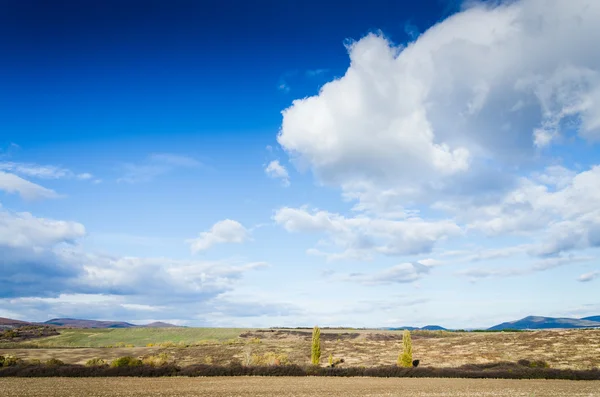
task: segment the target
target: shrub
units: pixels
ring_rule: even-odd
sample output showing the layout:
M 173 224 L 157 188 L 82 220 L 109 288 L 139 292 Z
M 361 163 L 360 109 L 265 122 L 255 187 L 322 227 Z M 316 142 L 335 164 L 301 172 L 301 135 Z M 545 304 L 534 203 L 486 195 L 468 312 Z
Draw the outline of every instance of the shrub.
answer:
M 166 341 L 161 343 L 160 342 L 160 347 L 166 348 L 173 347 L 177 347 L 177 346 L 174 342 L 170 341 Z
M 0 337 L 10 339 L 18 337 L 18 332 L 15 330 L 10 329 L 5 331 L 4 331 L 2 335 L 0 335 Z
M 212 356 L 205 356 L 204 360 L 205 364 L 210 365 L 212 365 L 213 361 L 213 360 Z
M 116 359 L 111 362 L 111 367 L 115 368 L 124 367 L 135 367 L 140 366 L 143 364 L 141 360 L 134 358 L 130 356 L 125 356 Z
M 141 360 L 144 365 L 154 366 L 152 367 L 163 366 L 169 364 L 169 358 L 168 354 L 163 352 L 157 355 L 152 355 L 145 357 Z
M 318 326 L 313 327 L 312 341 L 311 358 L 311 363 L 314 365 L 319 365 L 320 361 L 321 352 L 320 341 L 320 330 Z
M 128 344 L 124 347 L 131 348 L 135 347 L 135 345 L 133 344 Z
M 0 367 L 2 367 L 5 361 L 5 357 L 0 355 Z
M 242 355 L 242 365 L 247 366 L 253 365 L 252 364 L 253 356 L 251 348 L 247 348 L 243 350 Z
M 61 360 L 54 358 L 50 358 L 52 359 L 48 359 L 45 363 L 46 366 L 62 366 L 66 364 Z
M 289 357 L 285 354 L 277 354 L 272 352 L 268 352 L 262 355 L 252 354 L 251 361 L 251 365 L 258 366 L 268 366 L 289 365 Z
M 86 361 L 85 365 L 88 367 L 99 367 L 107 365 L 106 361 L 100 358 L 94 358 L 87 361 Z
M 403 349 L 401 353 L 398 358 L 398 366 L 405 367 L 412 367 L 412 344 L 411 340 L 410 331 L 405 330 L 403 334 Z
M 22 360 L 16 357 L 11 355 L 8 355 L 4 357 L 3 364 L 2 366 L 5 367 L 15 366 L 21 363 L 23 361 Z
M 154 344 L 152 343 L 148 343 L 147 342 L 146 347 L 154 347 Z
M 548 363 L 542 360 L 531 361 L 523 359 L 517 362 L 518 365 L 531 368 L 548 368 L 550 367 Z
M 332 367 L 333 367 L 334 362 L 333 357 L 334 356 L 330 353 L 328 361 L 329 366 Z

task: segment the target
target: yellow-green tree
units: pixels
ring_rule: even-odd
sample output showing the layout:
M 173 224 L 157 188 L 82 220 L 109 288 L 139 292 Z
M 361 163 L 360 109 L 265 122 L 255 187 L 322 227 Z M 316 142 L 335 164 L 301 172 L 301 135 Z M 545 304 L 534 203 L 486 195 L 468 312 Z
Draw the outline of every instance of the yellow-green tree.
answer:
M 403 334 L 403 349 L 398 358 L 398 366 L 407 367 L 412 367 L 412 345 L 410 333 L 408 330 L 405 330 Z
M 318 326 L 315 326 L 313 329 L 312 339 L 311 360 L 312 364 L 315 365 L 319 365 L 320 361 L 321 354 L 320 339 L 320 330 Z

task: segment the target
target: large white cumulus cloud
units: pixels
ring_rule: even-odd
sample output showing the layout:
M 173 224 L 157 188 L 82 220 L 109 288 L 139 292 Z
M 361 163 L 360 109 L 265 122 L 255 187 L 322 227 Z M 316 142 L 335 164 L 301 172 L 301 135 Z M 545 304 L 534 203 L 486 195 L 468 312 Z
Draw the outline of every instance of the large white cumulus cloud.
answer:
M 495 7 L 476 5 L 434 26 L 405 48 L 395 46 L 382 36 L 371 34 L 348 46 L 351 64 L 344 76 L 323 86 L 318 95 L 294 101 L 283 113 L 283 121 L 278 140 L 299 165 L 309 167 L 322 182 L 341 187 L 351 194 L 366 187 L 394 189 L 399 196 L 412 197 L 422 191 L 445 187 L 449 178 L 459 178 L 489 164 L 518 166 L 527 162 L 535 152 L 560 141 L 564 136 L 575 132 L 584 139 L 592 141 L 600 139 L 600 54 L 597 50 L 597 39 L 600 35 L 600 2 L 593 0 L 525 0 Z
M 598 199 L 598 160 L 584 157 L 578 165 L 560 157 L 572 142 L 594 145 L 600 141 L 600 52 L 596 51 L 600 30 L 600 2 L 595 0 L 523 0 L 499 2 L 472 2 L 464 10 L 435 25 L 406 46 L 394 44 L 382 34 L 370 34 L 348 45 L 350 64 L 344 75 L 324 85 L 316 96 L 296 100 L 284 112 L 278 141 L 299 169 L 310 169 L 319 182 L 341 189 L 343 199 L 354 203 L 352 216 L 322 211 L 282 208 L 275 215 L 275 220 L 289 231 L 321 231 L 330 238 L 325 241 L 339 252 L 327 253 L 313 247 L 308 253 L 325 255 L 328 259 L 371 259 L 374 253 L 392 255 L 440 254 L 441 241 L 451 238 L 450 244 L 491 244 L 486 250 L 493 252 L 504 236 L 516 237 L 516 246 L 502 248 L 502 257 L 527 256 L 532 263 L 520 269 L 485 269 L 485 275 L 523 274 L 593 259 L 590 252 L 600 246 Z M 472 261 L 472 253 L 456 260 L 465 264 Z

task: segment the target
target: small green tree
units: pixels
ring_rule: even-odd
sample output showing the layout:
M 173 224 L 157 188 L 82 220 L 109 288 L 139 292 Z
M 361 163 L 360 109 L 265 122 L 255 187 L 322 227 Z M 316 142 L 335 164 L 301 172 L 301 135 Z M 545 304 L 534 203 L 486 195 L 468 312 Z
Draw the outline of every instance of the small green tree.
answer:
M 313 329 L 312 339 L 311 360 L 312 364 L 315 365 L 319 365 L 320 361 L 321 354 L 320 339 L 320 330 L 318 326 L 315 326 Z
M 407 367 L 412 367 L 412 345 L 410 333 L 408 330 L 405 330 L 403 334 L 403 349 L 398 358 L 398 366 Z

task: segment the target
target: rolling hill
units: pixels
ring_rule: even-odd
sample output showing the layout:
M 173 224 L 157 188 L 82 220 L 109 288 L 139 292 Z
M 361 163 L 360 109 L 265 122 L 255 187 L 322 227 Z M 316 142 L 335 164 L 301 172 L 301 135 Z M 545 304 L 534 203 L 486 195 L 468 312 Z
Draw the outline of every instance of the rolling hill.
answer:
M 33 325 L 34 324 L 29 322 L 0 317 L 0 329 L 11 328 Z
M 583 319 L 569 318 L 559 318 L 535 316 L 529 316 L 522 319 L 514 321 L 501 323 L 487 329 L 490 330 L 519 329 L 556 329 L 587 328 L 591 328 L 600 327 L 600 322 L 589 320 L 593 318 L 599 318 L 600 316 L 588 317 Z
M 448 329 L 445 328 L 437 325 L 428 325 L 418 329 L 422 330 L 439 331 L 443 331 Z
M 52 319 L 42 323 L 36 322 L 30 322 L 6 318 L 0 317 L 0 329 L 5 329 L 16 328 L 26 326 L 51 326 L 65 328 L 71 328 L 110 329 L 133 328 L 178 328 L 181 326 L 159 321 L 143 325 L 137 325 L 126 322 L 118 321 L 106 321 L 79 319 L 67 318 L 60 318 Z
M 136 325 L 131 323 L 120 321 L 105 321 L 81 319 L 63 318 L 59 318 L 46 321 L 44 324 L 73 328 L 139 328 L 143 327 L 148 328 L 166 328 L 179 327 L 175 325 L 163 322 L 155 322 L 144 325 Z
M 155 322 L 151 323 L 141 326 L 141 327 L 150 328 L 166 328 L 181 327 L 176 325 L 168 323 L 157 321 L 159 322 Z
M 47 320 L 44 324 L 60 326 L 74 328 L 129 328 L 136 327 L 136 325 L 125 322 L 113 321 L 106 321 L 86 320 L 82 319 L 62 318 Z
M 592 316 L 583 318 L 580 320 L 584 320 L 600 322 L 600 315 L 596 316 Z
M 409 326 L 395 327 L 387 328 L 383 328 L 381 329 L 392 330 L 406 330 L 410 331 L 423 330 L 447 330 L 446 328 L 436 325 L 428 325 L 420 328 L 418 327 Z

